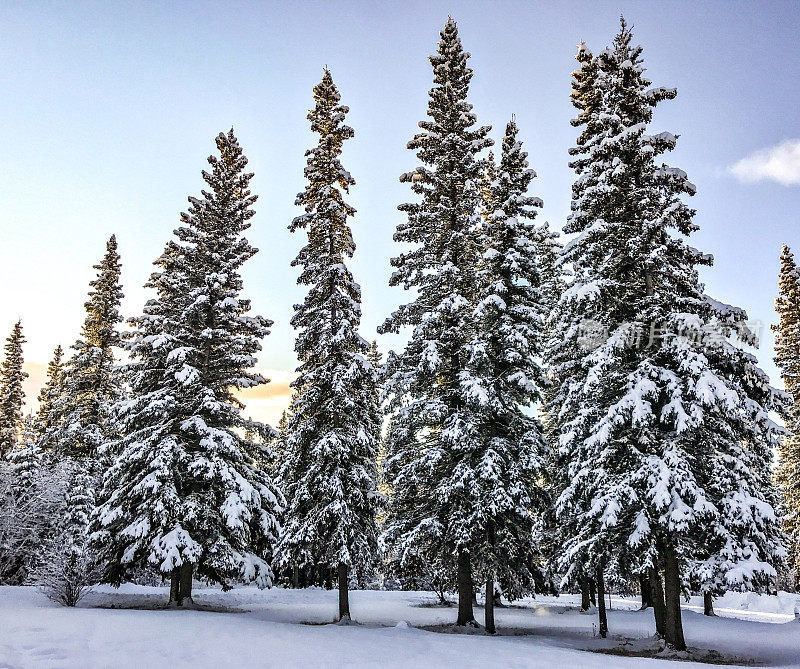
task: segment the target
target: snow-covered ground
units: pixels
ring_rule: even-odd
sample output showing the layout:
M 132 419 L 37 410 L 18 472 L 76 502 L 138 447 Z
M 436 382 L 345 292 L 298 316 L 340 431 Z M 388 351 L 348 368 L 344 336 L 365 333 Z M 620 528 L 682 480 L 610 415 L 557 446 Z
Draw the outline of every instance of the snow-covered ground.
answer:
M 637 600 L 613 598 L 609 615 L 611 639 L 595 638 L 596 616 L 579 614 L 574 596 L 532 598 L 496 611 L 499 636 L 445 634 L 427 629 L 453 622 L 456 609 L 436 607 L 432 593 L 361 591 L 351 593 L 351 611 L 360 625 L 345 626 L 331 625 L 337 606 L 337 592 L 318 589 L 295 590 L 243 588 L 224 593 L 217 589 L 198 589 L 196 602 L 215 611 L 147 610 L 165 603 L 166 589 L 126 585 L 119 589 L 101 588 L 87 596 L 77 609 L 66 609 L 53 604 L 34 588 L 0 587 L 0 668 L 37 667 L 171 667 L 414 667 L 418 669 L 433 667 L 587 667 L 668 666 L 668 660 L 600 654 L 588 651 L 614 647 L 645 648 L 654 630 L 652 611 L 639 612 Z M 684 611 L 684 628 L 689 646 L 716 650 L 750 664 L 800 667 L 800 623 L 792 620 L 797 595 L 775 597 L 730 593 L 716 602 L 717 618 L 708 618 L 695 611 L 702 603 L 694 600 Z M 684 662 L 675 667 L 709 666 Z

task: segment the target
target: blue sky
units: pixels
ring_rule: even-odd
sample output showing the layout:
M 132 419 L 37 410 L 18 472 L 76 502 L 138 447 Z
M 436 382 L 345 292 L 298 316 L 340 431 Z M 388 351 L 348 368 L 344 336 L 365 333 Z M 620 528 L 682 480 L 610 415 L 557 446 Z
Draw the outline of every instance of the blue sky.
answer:
M 288 399 L 286 386 L 295 362 L 289 317 L 302 295 L 290 263 L 303 241 L 286 229 L 295 214 L 294 196 L 303 186 L 304 150 L 314 142 L 304 115 L 326 64 L 351 110 L 348 120 L 357 134 L 346 146 L 342 161 L 358 181 L 349 200 L 359 211 L 352 225 L 358 249 L 351 265 L 364 294 L 363 335 L 372 339 L 376 327 L 405 296 L 388 285 L 394 226 L 403 218 L 395 207 L 411 195 L 397 177 L 418 164 L 405 146 L 425 112 L 432 75 L 428 59 L 448 14 L 455 18 L 475 72 L 470 96 L 480 123 L 493 125 L 496 140 L 514 112 L 537 177 L 531 191 L 544 199 L 543 217 L 559 228 L 568 214 L 571 178 L 567 151 L 575 140 L 569 96 L 576 44 L 582 40 L 597 51 L 612 40 L 623 12 L 644 50 L 645 65 L 654 84 L 678 87 L 678 98 L 659 107 L 652 128 L 681 134 L 670 163 L 687 171 L 699 192 L 692 200 L 700 229 L 691 243 L 716 257 L 715 266 L 702 272 L 711 296 L 746 308 L 752 319 L 771 323 L 780 244 L 800 245 L 797 221 L 800 208 L 800 70 L 794 50 L 800 27 L 800 4 L 789 2 L 338 2 L 210 3 L 198 2 L 4 2 L 0 7 L 0 120 L 4 165 L 0 173 L 0 337 L 21 317 L 28 341 L 25 352 L 32 375 L 28 390 L 35 397 L 42 370 L 57 343 L 68 346 L 79 333 L 88 281 L 110 235 L 116 232 L 122 257 L 126 315 L 138 312 L 147 296 L 142 286 L 187 202 L 203 186 L 200 175 L 217 133 L 233 126 L 255 173 L 251 186 L 259 198 L 249 237 L 261 251 L 245 270 L 246 291 L 257 311 L 276 321 L 259 361 L 276 383 L 249 400 L 253 414 L 273 421 Z M 759 358 L 773 378 L 772 335 L 765 329 Z M 383 351 L 402 345 L 400 338 L 379 338 Z

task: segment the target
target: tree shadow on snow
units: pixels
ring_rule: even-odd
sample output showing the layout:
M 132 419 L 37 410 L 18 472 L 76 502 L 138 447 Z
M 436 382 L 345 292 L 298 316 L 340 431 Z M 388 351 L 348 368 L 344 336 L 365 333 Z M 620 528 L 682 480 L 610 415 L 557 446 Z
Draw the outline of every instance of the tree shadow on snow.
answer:
M 111 597 L 106 593 L 89 593 L 78 605 L 83 608 L 116 610 L 171 611 L 194 611 L 208 613 L 249 613 L 248 609 L 219 604 L 206 600 L 202 597 L 195 598 L 194 602 L 180 607 L 167 603 L 163 595 L 137 594 L 115 594 Z

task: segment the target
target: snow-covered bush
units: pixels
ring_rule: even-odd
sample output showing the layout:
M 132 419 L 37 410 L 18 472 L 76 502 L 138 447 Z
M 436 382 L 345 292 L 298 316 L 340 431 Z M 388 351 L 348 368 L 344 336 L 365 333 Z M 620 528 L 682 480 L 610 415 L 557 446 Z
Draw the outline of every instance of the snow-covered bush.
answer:
M 55 521 L 62 513 L 63 494 L 65 478 L 62 464 L 48 461 L 42 464 L 33 449 L 20 449 L 13 451 L 13 462 L 0 462 L 0 584 L 21 584 L 25 581 L 36 563 L 41 546 L 51 533 Z
M 93 555 L 86 546 L 72 546 L 63 544 L 62 537 L 58 536 L 48 542 L 40 556 L 37 568 L 34 574 L 34 581 L 49 599 L 64 606 L 74 607 L 100 578 L 100 571 L 97 566 Z
M 95 556 L 89 547 L 87 530 L 89 514 L 93 505 L 94 487 L 91 461 L 82 459 L 76 460 L 64 459 L 60 467 L 63 484 L 58 517 L 54 530 L 42 545 L 32 579 L 50 599 L 65 606 L 74 607 L 86 593 L 89 587 L 100 580 L 101 572 Z

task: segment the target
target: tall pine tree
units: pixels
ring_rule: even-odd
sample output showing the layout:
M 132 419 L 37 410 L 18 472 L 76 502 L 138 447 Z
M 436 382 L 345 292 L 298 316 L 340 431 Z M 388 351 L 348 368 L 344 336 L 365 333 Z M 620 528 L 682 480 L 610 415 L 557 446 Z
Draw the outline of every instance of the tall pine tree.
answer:
M 749 346 L 757 343 L 742 311 L 705 296 L 696 268 L 713 260 L 682 241 L 698 228 L 680 196 L 695 193 L 684 172 L 656 162 L 657 157 L 675 146 L 676 137 L 670 133 L 646 134 L 656 103 L 676 96 L 674 89 L 652 88 L 643 74 L 641 47 L 631 45 L 631 34 L 624 21 L 612 47 L 598 55 L 596 85 L 602 102 L 584 92 L 576 97 L 586 128 L 579 141 L 572 214 L 564 231 L 577 234 L 563 253 L 576 272 L 557 309 L 561 335 L 550 348 L 558 388 L 550 400 L 551 419 L 556 423 L 565 484 L 556 506 L 570 532 L 562 556 L 571 569 L 594 567 L 599 578 L 612 560 L 618 573 L 625 563 L 636 573 L 649 572 L 660 590 L 660 570 L 664 578 L 663 606 L 654 606 L 658 630 L 674 648 L 685 649 L 680 612 L 681 579 L 690 573 L 704 581 L 720 580 L 730 587 L 762 587 L 781 555 L 780 538 L 772 505 L 775 499 L 768 475 L 770 450 L 780 431 L 767 415 L 779 400 L 753 358 L 732 340 L 736 337 Z
M 59 396 L 54 399 L 47 409 L 49 426 L 44 436 L 44 445 L 70 457 L 95 457 L 100 447 L 115 435 L 109 413 L 111 405 L 120 398 L 120 389 L 114 371 L 115 360 L 114 349 L 120 346 L 118 327 L 122 320 L 119 309 L 123 293 L 119 282 L 121 269 L 116 239 L 113 234 L 106 244 L 106 252 L 100 264 L 94 266 L 98 275 L 90 284 L 89 298 L 85 304 L 86 314 L 80 337 L 73 346 L 74 354 L 64 366 L 59 380 L 54 382 L 61 385 Z
M 265 379 L 252 370 L 256 355 L 272 321 L 248 314 L 251 301 L 242 297 L 241 266 L 257 252 L 242 234 L 249 228 L 256 197 L 248 190 L 252 174 L 245 172 L 247 161 L 232 130 L 215 138 L 219 156 L 207 159 L 212 169 L 202 175 L 208 187 L 199 198 L 191 197 L 188 212 L 181 214 L 181 225 L 167 245 L 148 284 L 157 294 L 134 321 L 136 329 L 127 345 L 133 359 L 127 371 L 133 397 L 116 405 L 122 437 L 110 445 L 119 455 L 104 477 L 99 506 L 92 517 L 93 541 L 107 566 L 104 579 L 118 584 L 130 568 L 148 566 L 172 577 L 171 599 L 180 606 L 190 601 L 193 574 L 228 586 L 239 580 L 269 587 L 273 576 L 268 562 L 277 537 L 280 496 L 269 477 L 253 462 L 254 445 L 241 436 L 253 425 L 241 416 L 242 405 L 235 395 L 236 390 L 265 383 Z
M 778 293 L 776 308 L 780 322 L 772 326 L 775 333 L 775 361 L 781 372 L 787 392 L 792 398 L 791 409 L 787 412 L 786 421 L 787 433 L 781 441 L 777 477 L 782 493 L 783 517 L 784 528 L 788 539 L 788 563 L 794 570 L 796 588 L 800 583 L 800 276 L 791 250 L 784 244 L 781 254 Z
M 306 188 L 295 201 L 305 212 L 293 220 L 290 231 L 305 230 L 308 241 L 292 264 L 302 268 L 298 283 L 309 287 L 304 303 L 296 305 L 292 325 L 298 332 L 295 347 L 300 362 L 288 424 L 281 480 L 287 504 L 278 562 L 306 571 L 336 571 L 338 576 L 340 620 L 350 619 L 348 581 L 351 574 L 362 574 L 373 564 L 377 551 L 377 435 L 381 424 L 376 398 L 376 371 L 367 358 L 369 345 L 358 333 L 361 316 L 361 290 L 345 263 L 356 251 L 348 221 L 355 211 L 342 197 L 355 182 L 339 161 L 343 143 L 355 133 L 344 121 L 349 108 L 343 105 L 330 73 L 326 68 L 321 82 L 314 89 L 315 108 L 307 115 L 313 132 L 319 135 L 318 145 L 307 151 Z
M 494 581 L 499 581 L 505 594 L 512 599 L 535 590 L 537 555 L 533 541 L 535 524 L 550 505 L 543 485 L 548 457 L 540 422 L 523 410 L 539 403 L 547 382 L 541 363 L 549 305 L 545 288 L 550 271 L 543 271 L 542 262 L 548 260 L 537 242 L 551 242 L 549 232 L 532 224 L 542 200 L 526 194 L 534 176 L 517 136 L 518 129 L 514 120 L 507 125 L 495 178 L 488 188 L 480 239 L 483 256 L 477 270 L 476 330 L 471 346 L 470 373 L 472 380 L 468 395 L 476 420 L 475 431 L 482 439 L 476 509 L 470 524 L 474 527 L 476 557 L 486 584 L 486 632 L 494 633 Z
M 397 309 L 381 328 L 385 332 L 398 332 L 401 327 L 410 326 L 413 334 L 404 351 L 388 359 L 386 392 L 393 414 L 388 435 L 385 472 L 391 493 L 385 532 L 394 565 L 405 574 L 425 571 L 458 573 L 459 625 L 473 624 L 472 598 L 473 594 L 472 563 L 481 472 L 482 438 L 477 432 L 470 398 L 469 345 L 474 336 L 477 263 L 480 255 L 477 227 L 480 221 L 481 182 L 484 163 L 476 154 L 493 143 L 487 136 L 491 127 L 474 127 L 477 119 L 467 98 L 472 71 L 467 65 L 469 54 L 463 50 L 455 22 L 449 18 L 441 34 L 437 52 L 429 58 L 434 72 L 434 86 L 429 93 L 428 119 L 419 123 L 421 130 L 407 145 L 424 164 L 401 177 L 422 200 L 399 206 L 409 219 L 398 226 L 394 239 L 413 248 L 392 260 L 395 270 L 390 283 L 416 292 L 415 299 Z
M 0 460 L 4 459 L 17 444 L 24 399 L 23 383 L 29 374 L 23 370 L 23 355 L 22 346 L 25 342 L 21 321 L 17 321 L 6 341 L 4 349 L 5 356 L 3 362 L 0 366 Z

